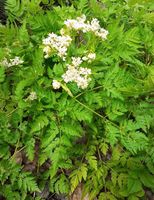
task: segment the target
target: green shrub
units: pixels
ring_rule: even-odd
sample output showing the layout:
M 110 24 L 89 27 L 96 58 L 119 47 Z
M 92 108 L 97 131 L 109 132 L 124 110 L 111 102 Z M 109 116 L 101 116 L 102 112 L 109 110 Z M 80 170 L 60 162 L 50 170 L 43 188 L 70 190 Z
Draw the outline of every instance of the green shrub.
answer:
M 29 0 L 25 1 L 7 0 L 6 5 L 8 20 L 6 26 L 0 25 L 0 139 L 0 194 L 9 200 L 16 199 L 43 199 L 42 194 L 47 187 L 51 193 L 70 195 L 81 182 L 83 186 L 83 196 L 88 194 L 91 200 L 98 198 L 98 200 L 111 199 L 123 199 L 134 200 L 146 198 L 146 190 L 154 191 L 154 138 L 153 134 L 154 110 L 154 63 L 153 59 L 154 53 L 154 17 L 152 0 L 140 1 L 104 0 L 98 1 L 94 0 L 56 1 L 43 1 Z M 82 16 L 84 13 L 90 22 L 94 17 L 98 19 L 101 27 L 105 28 L 109 33 L 105 41 L 93 33 L 71 30 L 64 25 L 64 21 Z M 85 57 L 90 53 L 97 55 L 95 59 L 81 63 L 83 68 L 92 70 L 87 76 L 82 74 L 80 78 L 84 77 L 88 81 L 86 86 L 81 85 L 76 79 L 66 82 L 63 75 L 68 71 L 66 63 L 71 65 L 71 57 Z M 64 35 L 70 35 L 72 40 L 64 59 L 60 58 L 54 47 L 50 48 L 46 56 L 43 42 L 50 32 L 60 36 L 60 30 L 64 27 Z

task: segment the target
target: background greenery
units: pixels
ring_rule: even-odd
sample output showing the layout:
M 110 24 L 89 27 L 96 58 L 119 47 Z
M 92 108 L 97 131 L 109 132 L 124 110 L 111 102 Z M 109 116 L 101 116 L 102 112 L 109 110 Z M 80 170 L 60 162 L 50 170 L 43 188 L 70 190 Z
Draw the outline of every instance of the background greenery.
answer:
M 154 88 L 154 33 L 154 4 L 152 0 L 102 0 L 98 1 L 94 0 L 54 1 L 28 0 L 24 1 L 14 0 L 6 0 L 7 25 L 0 25 L 0 59 L 8 58 L 9 50 L 11 57 L 20 56 L 25 62 L 21 65 L 8 68 L 0 66 L 0 194 L 8 200 L 48 199 L 43 195 L 45 190 L 52 193 L 70 195 L 82 181 L 84 195 L 88 194 L 90 199 L 107 200 L 124 199 L 133 200 L 153 198 L 148 196 L 154 192 Z M 55 91 L 52 87 L 52 79 L 61 75 L 61 63 L 53 58 L 43 60 L 42 39 L 50 32 L 58 33 L 59 29 L 63 27 L 63 21 L 69 18 L 74 18 L 84 13 L 88 19 L 98 18 L 102 27 L 106 28 L 109 32 L 108 39 L 100 44 L 89 39 L 87 45 L 79 48 L 72 47 L 72 52 L 79 53 L 89 47 L 96 52 L 96 60 L 89 66 L 93 73 L 92 81 L 88 89 L 81 91 L 73 84 L 67 85 L 75 97 L 71 97 L 62 89 Z M 33 90 L 37 93 L 37 99 L 32 101 L 24 101 Z

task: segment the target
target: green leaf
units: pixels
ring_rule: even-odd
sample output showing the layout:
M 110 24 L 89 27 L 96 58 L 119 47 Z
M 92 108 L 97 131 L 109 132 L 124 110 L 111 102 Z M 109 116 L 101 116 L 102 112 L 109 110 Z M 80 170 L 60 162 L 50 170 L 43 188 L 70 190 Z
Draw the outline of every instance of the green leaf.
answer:
M 122 143 L 125 147 L 127 149 L 134 154 L 135 154 L 139 151 L 146 149 L 146 148 L 148 145 L 149 139 L 141 132 L 137 131 L 135 132 L 131 132 L 126 135 L 128 136 L 122 137 L 121 141 Z
M 34 177 L 31 176 L 30 173 L 26 172 L 22 173 L 20 173 L 18 181 L 18 185 L 20 189 L 24 190 L 26 192 L 38 192 L 40 191 L 38 187 L 34 178 Z
M 114 186 L 116 186 L 117 182 L 117 178 L 118 176 L 117 172 L 112 170 L 111 173 L 111 179 Z
M 5 79 L 5 69 L 2 67 L 0 67 L 0 82 L 3 82 Z
M 35 140 L 36 139 L 32 138 L 26 143 L 26 148 L 25 148 L 27 156 L 30 161 L 33 161 L 35 152 Z
M 41 130 L 43 128 L 48 125 L 49 121 L 47 117 L 45 115 L 42 115 L 38 116 L 32 124 L 31 127 L 31 133 L 37 132 Z
M 152 175 L 147 171 L 141 171 L 141 174 L 140 172 L 139 177 L 141 181 L 145 187 L 150 187 L 148 188 L 154 189 L 154 175 Z
M 68 118 L 68 120 L 63 122 L 61 126 L 61 130 L 69 136 L 80 136 L 82 130 L 80 124 L 76 122 L 77 123 L 72 123 L 72 120 L 71 122 Z
M 62 64 L 55 64 L 53 68 L 53 70 L 56 76 L 61 76 L 64 72 Z
M 108 150 L 108 146 L 106 142 L 105 144 L 104 142 L 100 144 L 100 148 L 102 153 L 106 156 Z
M 107 123 L 106 126 L 106 134 L 107 140 L 112 146 L 118 141 L 119 135 L 119 129 L 110 123 Z
M 96 170 L 97 170 L 97 158 L 93 155 L 87 155 L 86 158 L 90 166 L 91 167 Z
M 19 30 L 19 38 L 21 42 L 27 43 L 29 41 L 29 37 L 28 32 L 26 26 L 26 21 L 24 21 L 23 24 Z
M 87 165 L 83 163 L 84 164 L 80 164 L 82 165 L 77 169 L 72 172 L 70 176 L 71 187 L 71 191 L 73 192 L 81 181 L 82 181 L 82 179 L 86 180 L 87 176 L 87 172 L 88 168 L 87 170 Z
M 116 197 L 109 192 L 102 192 L 99 196 L 98 200 L 117 200 Z
M 136 193 L 142 190 L 142 185 L 140 181 L 141 180 L 135 179 L 133 179 L 129 178 L 127 184 L 128 195 L 129 194 L 131 194 Z

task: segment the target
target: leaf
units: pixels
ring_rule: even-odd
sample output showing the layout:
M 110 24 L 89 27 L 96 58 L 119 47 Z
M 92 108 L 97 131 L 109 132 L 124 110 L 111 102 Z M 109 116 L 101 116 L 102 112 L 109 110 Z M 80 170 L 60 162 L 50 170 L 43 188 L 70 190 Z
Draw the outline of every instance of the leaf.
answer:
M 32 124 L 31 127 L 31 133 L 37 132 L 41 130 L 43 128 L 48 125 L 49 121 L 47 117 L 45 115 L 42 115 L 38 116 Z
M 134 179 L 128 178 L 127 186 L 127 190 L 128 194 L 131 194 L 136 193 L 142 190 L 142 185 L 139 179 Z
M 102 192 L 99 196 L 98 200 L 117 200 L 116 197 L 109 192 Z
M 53 70 L 56 76 L 62 76 L 62 74 L 64 74 L 63 66 L 60 64 L 55 64 L 53 68 Z
M 33 82 L 33 79 L 31 78 L 26 78 L 28 79 L 21 80 L 21 81 L 17 83 L 15 90 L 15 94 L 16 98 L 18 101 L 22 99 L 25 91 L 24 91 L 26 87 L 30 86 Z
M 139 177 L 141 181 L 144 185 L 146 187 L 150 187 L 148 188 L 154 189 L 154 176 L 152 175 L 147 171 L 141 171 L 140 175 L 139 176 Z
M 114 186 L 116 186 L 117 182 L 117 178 L 118 176 L 117 172 L 112 170 L 111 173 L 111 179 Z
M 87 177 L 87 169 L 88 171 L 87 166 L 86 164 L 82 164 L 80 168 L 81 172 L 80 177 L 82 177 L 85 181 Z M 81 182 L 81 178 L 79 178 L 80 180 Z
M 77 175 L 72 177 L 70 182 L 71 184 L 71 192 L 75 192 L 74 191 L 80 182 Z
M 120 173 L 117 180 L 119 187 L 122 188 L 123 186 L 124 185 L 125 185 L 128 178 L 127 174 L 124 173 Z
M 72 121 L 68 119 L 68 120 L 63 122 L 61 126 L 61 130 L 69 136 L 80 136 L 80 135 L 82 131 L 80 124 L 76 122 L 73 123 Z
M 121 155 L 121 151 L 119 147 L 117 146 L 113 148 L 112 153 L 112 160 L 115 161 L 119 161 Z
M 18 185 L 20 189 L 24 190 L 26 192 L 40 192 L 39 188 L 38 187 L 34 178 L 34 177 L 31 176 L 30 173 L 26 172 L 28 173 L 25 172 L 24 173 L 20 173 L 18 181 Z
M 151 172 L 154 176 L 154 164 L 150 161 L 149 160 L 146 164 L 148 168 L 149 172 Z
M 128 197 L 128 200 L 139 200 L 139 198 L 135 196 L 132 196 Z
M 0 153 L 0 158 L 5 157 L 3 156 L 8 157 L 9 153 L 9 146 L 6 144 L 4 142 L 2 146 L 1 144 Z
M 146 148 L 148 145 L 149 139 L 141 132 L 137 131 L 135 132 L 131 132 L 127 134 L 127 136 L 121 138 L 121 141 L 122 143 L 125 147 L 127 149 L 132 153 L 135 154 L 139 151 L 146 149 Z
M 71 192 L 73 192 L 81 181 L 82 181 L 82 179 L 86 180 L 87 176 L 87 172 L 88 168 L 87 170 L 87 165 L 83 163 L 84 164 L 80 164 L 82 165 L 77 169 L 72 172 L 70 176 L 71 188 Z
M 91 122 L 93 117 L 93 113 L 87 109 L 80 105 L 74 102 L 73 102 L 70 108 L 70 114 L 73 118 L 74 119 L 78 119 L 80 121 L 86 121 L 90 123 Z
M 96 170 L 97 170 L 97 160 L 96 156 L 92 155 L 87 155 L 86 158 L 90 166 L 91 167 Z
M 112 147 L 118 140 L 119 136 L 119 132 L 118 128 L 111 124 L 112 123 L 107 123 L 106 126 L 106 136 L 108 141 L 111 145 Z
M 103 143 L 100 144 L 100 148 L 102 153 L 106 156 L 108 149 L 108 144 L 103 142 Z
M 58 126 L 57 125 L 55 121 L 51 121 L 50 123 L 50 127 L 49 128 L 43 135 L 41 143 L 41 148 L 45 148 L 49 145 L 51 144 L 49 143 L 53 143 L 52 142 L 56 137 L 59 132 Z
M 35 152 L 35 140 L 36 139 L 32 138 L 26 143 L 26 152 L 27 156 L 30 161 L 33 161 Z
M 24 21 L 22 26 L 20 27 L 19 32 L 19 38 L 21 42 L 26 43 L 29 41 L 29 37 L 28 32 L 26 26 L 26 21 Z
M 54 189 L 54 191 L 58 194 L 67 194 L 69 191 L 69 187 L 68 180 L 64 174 L 62 174 L 62 176 L 61 174 L 59 178 L 54 184 L 55 191 Z
M 5 69 L 2 67 L 0 67 L 0 82 L 3 82 L 5 79 Z

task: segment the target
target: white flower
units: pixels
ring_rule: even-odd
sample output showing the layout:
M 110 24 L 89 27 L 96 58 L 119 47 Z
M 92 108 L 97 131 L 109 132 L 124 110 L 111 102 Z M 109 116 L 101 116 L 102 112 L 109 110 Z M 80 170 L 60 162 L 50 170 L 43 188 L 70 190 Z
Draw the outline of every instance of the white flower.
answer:
M 24 61 L 20 59 L 20 58 L 16 56 L 14 59 L 10 59 L 10 62 L 11 66 L 22 64 Z
M 91 22 L 91 26 L 90 27 L 93 32 L 94 32 L 100 29 L 100 27 L 98 19 L 94 18 L 93 18 Z
M 84 61 L 88 61 L 88 63 L 92 62 L 96 57 L 96 54 L 94 53 L 90 53 L 86 56 L 82 57 L 83 62 Z
M 6 67 L 9 67 L 19 65 L 23 63 L 24 61 L 20 59 L 21 58 L 16 56 L 14 59 L 10 59 L 9 62 L 5 57 L 4 59 L 0 64 Z
M 95 35 L 101 37 L 103 40 L 108 38 L 107 37 L 107 36 L 109 32 L 106 30 L 102 28 L 100 30 L 95 32 Z
M 72 64 L 74 67 L 78 67 L 82 62 L 82 59 L 79 57 L 72 57 Z
M 77 20 L 73 20 L 69 19 L 71 20 L 67 20 L 63 23 L 68 27 L 66 28 L 72 29 L 79 30 L 83 28 L 84 27 L 84 23 L 82 22 L 78 22 Z
M 22 64 L 24 61 L 20 59 L 20 58 L 16 56 L 14 59 L 10 59 L 10 62 L 12 66 Z
M 63 59 L 65 59 L 65 57 L 67 54 L 67 50 L 72 40 L 70 36 L 69 35 L 65 35 L 59 36 L 53 33 L 49 33 L 47 38 L 43 39 L 43 44 L 45 45 L 44 50 L 45 54 L 47 54 L 43 57 L 47 58 L 48 57 L 50 52 L 51 52 L 51 49 L 53 49 L 57 51 L 57 55 Z
M 97 36 L 102 38 L 103 40 L 106 39 L 107 35 L 108 35 L 108 31 L 100 27 L 100 25 L 98 19 L 94 18 L 93 18 L 91 22 L 87 21 L 86 23 L 86 16 L 84 15 L 80 16 L 82 17 L 78 17 L 75 19 L 69 19 L 65 21 L 64 20 L 64 24 L 65 24 L 67 28 L 71 30 L 71 29 L 78 30 L 76 31 L 80 30 L 85 33 L 88 32 L 92 32 Z
M 54 89 L 59 89 L 61 87 L 61 83 L 58 81 L 57 80 L 53 80 L 52 85 Z
M 78 87 L 82 89 L 86 89 L 88 87 L 88 83 L 89 83 L 88 79 L 80 76 L 79 78 L 78 76 L 77 85 Z
M 77 17 L 76 21 L 75 19 L 69 19 L 65 21 L 64 20 L 64 24 L 68 27 L 66 28 L 78 30 L 84 29 L 86 17 L 85 15 L 80 16 L 82 17 Z
M 65 65 L 67 66 L 67 70 L 62 76 L 63 79 L 65 83 L 74 82 L 76 83 L 79 88 L 83 89 L 87 88 L 89 83 L 91 79 L 89 77 L 91 74 L 91 69 L 80 67 L 79 67 L 82 62 L 82 59 L 79 57 L 72 57 L 72 63 L 70 64 Z
M 96 54 L 94 53 L 89 53 L 87 56 L 89 60 L 94 60 L 96 58 Z
M 71 68 L 73 69 L 68 69 L 65 74 L 62 75 L 62 77 L 65 83 L 71 82 L 75 82 L 79 88 L 84 89 L 88 87 L 89 82 L 91 79 L 87 77 L 91 74 L 91 70 L 86 68 L 84 68 L 78 69 L 80 70 L 73 68 L 75 69 Z
M 79 75 L 78 70 L 73 67 L 71 68 L 72 67 L 68 68 L 69 69 L 65 72 L 66 73 L 62 75 L 62 77 L 65 83 L 76 81 Z
M 64 57 L 64 54 L 66 56 L 67 55 L 66 51 L 67 53 L 67 48 L 65 47 L 61 47 L 57 50 L 59 51 L 58 54 L 60 57 Z
M 86 21 L 86 17 L 83 13 L 83 15 L 80 16 L 82 17 L 77 17 L 77 21 L 84 22 Z
M 60 30 L 60 36 L 59 36 L 54 33 L 49 33 L 47 38 L 43 39 L 44 48 L 43 50 L 45 54 L 45 58 L 49 57 L 51 53 L 51 51 L 55 53 L 65 61 L 67 57 L 67 52 L 68 48 L 71 43 L 72 39 L 69 35 L 66 34 L 70 32 L 70 30 L 82 31 L 83 33 L 90 32 L 99 37 L 103 40 L 107 38 L 108 32 L 108 31 L 101 27 L 99 22 L 98 19 L 94 18 L 90 21 L 86 21 L 86 17 L 87 16 L 83 15 L 80 17 L 75 18 L 77 19 L 68 19 L 64 21 L 65 27 Z M 66 71 L 62 76 L 64 82 L 67 83 L 72 82 L 76 83 L 79 88 L 84 89 L 88 87 L 89 83 L 91 80 L 90 76 L 92 72 L 91 73 L 91 69 L 83 67 L 80 67 L 83 61 L 89 63 L 96 59 L 96 54 L 91 52 L 85 52 L 83 54 L 87 54 L 82 57 L 71 57 L 72 62 L 70 64 L 66 64 L 67 69 L 66 70 Z M 54 89 L 58 89 L 61 87 L 61 83 L 57 80 L 53 80 L 52 85 Z
M 83 57 L 82 58 L 83 61 L 87 61 L 88 59 L 89 58 L 85 56 Z
M 79 69 L 79 73 L 83 75 L 86 75 L 87 76 L 91 74 L 91 69 L 80 67 Z
M 37 95 L 36 92 L 31 92 L 27 99 L 27 100 L 31 100 L 32 101 L 36 99 L 37 99 Z

